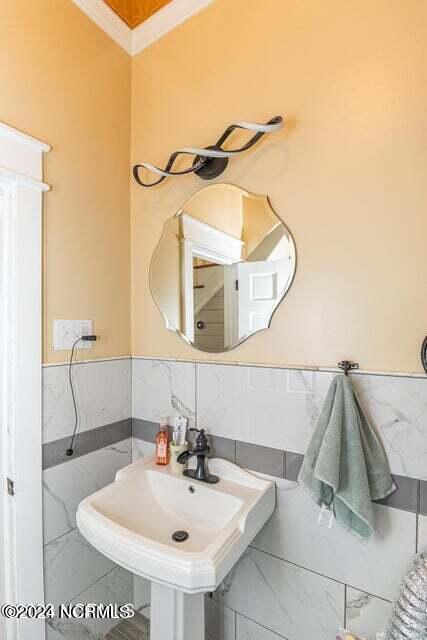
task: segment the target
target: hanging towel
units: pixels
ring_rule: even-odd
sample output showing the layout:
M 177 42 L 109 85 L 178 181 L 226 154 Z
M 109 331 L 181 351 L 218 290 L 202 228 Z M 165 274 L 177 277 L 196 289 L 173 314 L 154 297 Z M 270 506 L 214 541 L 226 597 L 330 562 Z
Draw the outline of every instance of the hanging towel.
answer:
M 396 489 L 391 476 L 386 454 L 380 439 L 363 414 L 348 377 L 344 375 L 337 375 L 332 383 L 299 474 L 299 482 L 319 506 L 324 506 L 332 509 L 338 523 L 361 539 L 367 540 L 375 530 L 375 522 L 372 501 L 384 498 Z

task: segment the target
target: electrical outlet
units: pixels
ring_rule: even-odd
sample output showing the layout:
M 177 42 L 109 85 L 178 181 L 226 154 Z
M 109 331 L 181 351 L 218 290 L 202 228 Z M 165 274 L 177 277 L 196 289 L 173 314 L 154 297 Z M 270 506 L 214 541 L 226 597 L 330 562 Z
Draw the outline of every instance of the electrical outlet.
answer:
M 92 335 L 92 320 L 54 320 L 54 350 L 70 350 L 77 339 L 83 335 Z M 90 341 L 80 341 L 76 347 L 79 349 L 92 349 L 93 343 Z

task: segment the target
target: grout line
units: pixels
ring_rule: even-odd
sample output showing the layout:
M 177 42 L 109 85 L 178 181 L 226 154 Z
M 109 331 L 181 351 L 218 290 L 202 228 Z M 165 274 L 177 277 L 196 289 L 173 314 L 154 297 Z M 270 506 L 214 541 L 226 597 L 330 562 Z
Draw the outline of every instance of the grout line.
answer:
M 58 541 L 62 538 L 77 530 L 77 526 L 76 526 L 64 533 L 46 543 L 43 544 L 44 548 Z
M 415 542 L 415 553 L 418 553 L 419 549 L 419 514 L 416 514 L 416 523 Z
M 237 621 L 237 615 L 241 616 L 243 618 L 252 622 L 253 623 L 275 635 L 276 637 L 285 640 L 289 640 L 286 637 L 279 634 L 268 627 L 262 624 L 237 611 L 235 611 L 236 615 L 236 623 Z M 237 630 L 237 624 L 236 626 L 236 632 Z
M 71 599 L 70 602 L 71 602 L 80 596 L 88 590 L 90 589 L 102 580 L 104 579 L 110 574 L 114 571 L 120 568 L 117 564 L 115 566 L 102 576 L 99 578 L 94 582 L 86 587 L 80 592 Z
M 346 588 L 346 586 L 372 597 L 379 599 L 385 602 L 391 603 L 391 600 L 379 595 L 371 593 L 361 588 L 337 579 L 314 570 L 285 559 L 281 557 L 271 553 L 255 547 L 251 544 L 249 548 L 256 550 L 256 551 L 272 557 L 276 559 L 301 569 L 319 576 L 326 579 L 342 585 Z
M 346 629 L 347 627 L 347 584 L 345 584 L 344 589 L 344 621 L 343 628 Z

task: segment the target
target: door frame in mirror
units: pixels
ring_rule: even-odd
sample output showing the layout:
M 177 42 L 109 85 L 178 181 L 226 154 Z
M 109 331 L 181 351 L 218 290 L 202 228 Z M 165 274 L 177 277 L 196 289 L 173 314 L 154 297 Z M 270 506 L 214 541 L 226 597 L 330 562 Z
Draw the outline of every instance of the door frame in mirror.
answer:
M 231 183 L 223 183 L 219 182 L 200 188 L 188 196 L 175 215 L 165 221 L 161 236 L 152 255 L 149 270 L 149 286 L 152 297 L 164 320 L 166 328 L 180 336 L 188 344 L 197 350 L 209 353 L 224 353 L 236 348 L 257 332 L 270 328 L 273 317 L 290 288 L 294 280 L 297 268 L 297 254 L 295 242 L 292 233 L 281 217 L 276 212 L 268 195 L 254 193 Z M 186 204 L 192 199 L 202 192 L 220 186 L 226 186 L 244 192 L 248 197 L 263 200 L 284 230 L 288 239 L 292 265 L 286 288 L 269 318 L 268 326 L 252 331 L 234 343 L 220 351 L 215 351 L 201 348 L 195 344 L 194 323 L 194 315 L 190 315 L 194 308 L 193 273 L 193 254 L 199 257 L 225 265 L 237 264 L 241 259 L 236 260 L 236 250 L 222 253 L 212 249 L 212 240 L 208 242 L 201 241 L 196 231 L 195 236 L 181 239 L 182 253 L 183 257 L 180 268 L 180 278 L 190 292 L 188 296 L 188 302 L 186 306 L 181 293 L 181 303 L 184 310 L 181 314 L 182 322 L 182 328 L 178 328 L 172 324 L 162 307 L 154 289 L 152 277 L 153 264 L 159 252 L 162 241 L 167 233 L 168 225 L 177 220 L 186 219 L 187 230 L 196 228 L 209 230 L 211 237 L 227 236 L 239 245 L 240 250 L 245 243 L 237 238 L 225 233 L 206 223 L 196 219 L 185 212 Z M 225 343 L 229 342 L 230 337 L 234 335 L 233 320 L 236 325 L 235 308 L 230 323 L 224 334 Z M 233 309 L 235 303 L 225 291 L 224 304 Z M 191 335 L 186 334 L 188 326 Z M 188 288 L 191 282 L 191 292 Z
M 187 214 L 178 212 L 182 224 L 185 229 L 186 235 L 181 241 L 183 259 L 181 276 L 182 282 L 182 294 L 181 298 L 183 309 L 183 328 L 186 336 L 191 344 L 194 340 L 194 289 L 193 258 L 196 257 L 223 265 L 230 265 L 240 259 L 242 249 L 244 245 L 242 241 L 207 224 L 196 220 Z M 221 253 L 215 248 L 220 241 L 225 250 Z

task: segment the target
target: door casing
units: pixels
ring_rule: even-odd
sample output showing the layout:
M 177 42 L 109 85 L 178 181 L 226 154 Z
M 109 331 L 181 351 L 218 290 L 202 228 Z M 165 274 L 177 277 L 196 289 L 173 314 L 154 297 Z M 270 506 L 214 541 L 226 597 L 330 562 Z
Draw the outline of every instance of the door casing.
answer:
M 50 150 L 49 146 L 0 122 L 0 186 L 1 198 L 0 221 L 0 410 L 0 513 L 2 534 L 0 540 L 0 601 L 11 604 L 44 604 L 43 561 L 42 464 L 42 381 L 41 377 L 42 353 L 42 225 L 43 193 L 50 188 L 43 180 L 43 155 Z M 45 640 L 45 620 L 13 619 L 2 619 L 1 638 L 8 640 Z

